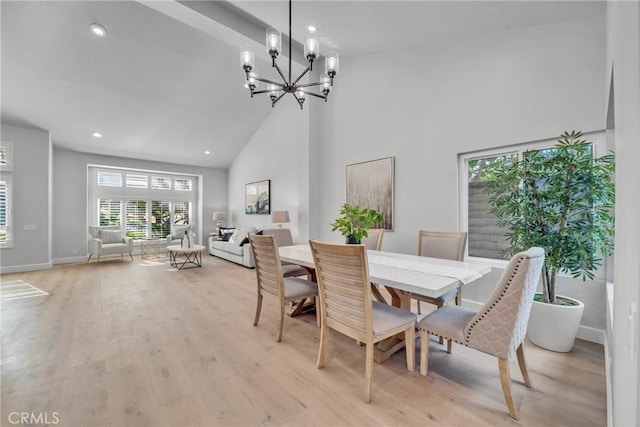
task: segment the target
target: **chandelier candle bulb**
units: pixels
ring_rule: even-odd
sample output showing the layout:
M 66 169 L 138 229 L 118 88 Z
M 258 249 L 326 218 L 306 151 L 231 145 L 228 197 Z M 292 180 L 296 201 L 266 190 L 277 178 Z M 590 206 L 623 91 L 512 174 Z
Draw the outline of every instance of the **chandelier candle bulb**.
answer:
M 241 52 L 241 63 L 243 70 L 247 73 L 251 71 L 254 68 L 255 64 L 255 57 L 254 53 L 250 50 L 246 48 L 243 48 Z
M 305 45 L 304 54 L 306 59 L 311 63 L 318 57 L 319 53 L 319 44 L 318 37 L 316 32 L 309 32 L 305 39 Z
M 281 51 L 282 46 L 281 45 L 282 41 L 281 37 L 281 33 L 276 29 L 271 27 L 266 30 L 266 51 L 274 61 Z
M 331 52 L 326 55 L 325 60 L 325 71 L 331 80 L 331 85 L 333 85 L 333 79 L 338 72 L 339 68 L 339 56 L 337 52 Z

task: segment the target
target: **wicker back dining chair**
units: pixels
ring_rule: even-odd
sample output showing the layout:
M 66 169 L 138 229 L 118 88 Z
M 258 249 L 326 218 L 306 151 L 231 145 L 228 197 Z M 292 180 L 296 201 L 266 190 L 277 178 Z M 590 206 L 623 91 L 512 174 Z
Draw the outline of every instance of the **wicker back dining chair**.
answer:
M 400 333 L 405 334 L 407 369 L 413 372 L 415 360 L 415 329 L 416 315 L 408 311 L 372 300 L 369 277 L 366 251 L 364 245 L 341 245 L 325 243 L 311 240 L 310 244 L 316 268 L 316 275 L 318 279 L 321 319 L 321 336 L 317 364 L 318 369 L 325 365 L 330 328 L 365 344 L 365 378 L 364 401 L 369 404 L 371 397 L 371 386 L 374 352 L 374 345 L 382 340 Z
M 255 317 L 253 326 L 257 326 L 260 317 L 263 299 L 265 295 L 273 298 L 279 302 L 280 317 L 277 332 L 276 342 L 280 342 L 282 338 L 285 309 L 287 303 L 298 301 L 302 305 L 306 299 L 314 299 L 318 294 L 318 288 L 316 283 L 297 277 L 284 277 L 281 263 L 274 236 L 250 234 L 249 238 L 254 259 L 257 283 L 257 301 Z
M 533 247 L 512 257 L 490 298 L 478 312 L 461 306 L 448 305 L 431 313 L 419 322 L 421 343 L 420 371 L 423 376 L 428 373 L 429 334 L 433 334 L 497 357 L 498 361 L 502 389 L 511 417 L 518 420 L 518 412 L 512 397 L 510 384 L 509 359 L 515 352 L 526 387 L 532 387 L 526 364 L 523 342 L 526 334 L 527 325 L 535 292 L 539 281 L 545 257 L 543 248 Z

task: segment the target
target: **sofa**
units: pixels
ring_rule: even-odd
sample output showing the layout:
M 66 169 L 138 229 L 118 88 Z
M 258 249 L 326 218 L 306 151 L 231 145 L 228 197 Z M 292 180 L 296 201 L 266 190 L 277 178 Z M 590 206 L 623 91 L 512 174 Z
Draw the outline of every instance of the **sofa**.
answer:
M 253 227 L 244 227 L 237 230 L 229 236 L 228 240 L 220 240 L 215 236 L 209 236 L 209 254 L 242 265 L 248 268 L 255 268 L 255 266 L 248 239 L 248 233 L 257 233 L 265 235 L 274 235 L 278 246 L 284 246 L 293 245 L 293 242 L 290 229 L 284 228 L 266 229 L 259 232 Z
M 95 255 L 99 263 L 101 256 L 110 255 L 115 255 L 120 254 L 122 259 L 125 253 L 129 255 L 133 262 L 132 251 L 133 253 L 133 239 L 126 236 L 120 226 L 89 226 L 88 255 L 87 263 Z

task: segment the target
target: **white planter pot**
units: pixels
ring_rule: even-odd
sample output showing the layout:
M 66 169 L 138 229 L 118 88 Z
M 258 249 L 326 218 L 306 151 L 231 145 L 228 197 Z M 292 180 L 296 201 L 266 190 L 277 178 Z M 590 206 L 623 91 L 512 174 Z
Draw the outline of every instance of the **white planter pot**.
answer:
M 528 325 L 528 337 L 531 342 L 540 347 L 557 352 L 568 352 L 572 350 L 576 336 L 584 310 L 584 303 L 564 296 L 557 296 L 557 298 L 565 299 L 576 303 L 578 305 L 572 306 L 567 306 L 550 304 L 534 301 L 532 308 Z

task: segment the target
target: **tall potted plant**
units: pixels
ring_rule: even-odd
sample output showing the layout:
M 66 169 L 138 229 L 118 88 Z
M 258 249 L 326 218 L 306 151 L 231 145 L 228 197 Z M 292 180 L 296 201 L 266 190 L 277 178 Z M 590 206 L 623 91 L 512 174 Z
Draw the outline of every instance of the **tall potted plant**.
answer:
M 571 351 L 584 309 L 583 303 L 556 294 L 556 285 L 559 271 L 569 273 L 573 278 L 593 279 L 595 270 L 602 264 L 602 257 L 613 254 L 614 221 L 612 210 L 615 201 L 614 180 L 614 157 L 612 153 L 595 159 L 592 145 L 583 140 L 581 131 L 564 132 L 554 148 L 525 152 L 521 160 L 497 166 L 496 179 L 491 181 L 486 190 L 492 207 L 491 211 L 498 219 L 498 226 L 507 229 L 507 238 L 510 245 L 507 256 L 534 246 L 539 246 L 545 249 L 546 256 L 542 274 L 543 292 L 536 296 L 529 324 L 529 339 L 537 345 L 556 351 Z M 559 310 L 569 312 L 570 318 L 556 321 L 554 313 Z
M 346 238 L 346 244 L 360 244 L 362 237 L 368 237 L 368 229 L 372 228 L 377 222 L 383 222 L 383 216 L 375 210 L 366 208 L 362 208 L 358 206 L 345 203 L 340 210 L 340 217 L 336 218 L 331 224 L 333 232 L 337 230 Z

